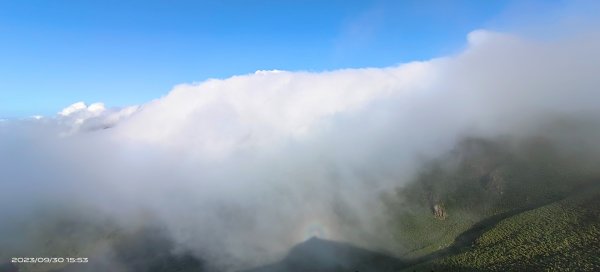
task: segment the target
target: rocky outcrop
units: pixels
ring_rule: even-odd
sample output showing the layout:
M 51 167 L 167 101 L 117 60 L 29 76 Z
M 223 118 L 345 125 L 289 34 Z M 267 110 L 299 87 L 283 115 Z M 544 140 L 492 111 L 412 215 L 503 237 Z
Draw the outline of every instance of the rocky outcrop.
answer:
M 442 203 L 439 198 L 432 193 L 431 192 L 427 194 L 427 200 L 430 206 L 432 212 L 435 218 L 442 220 L 446 218 L 447 215 L 444 207 Z
M 432 210 L 435 218 L 442 220 L 446 218 L 447 215 L 444 206 L 440 203 L 433 205 Z

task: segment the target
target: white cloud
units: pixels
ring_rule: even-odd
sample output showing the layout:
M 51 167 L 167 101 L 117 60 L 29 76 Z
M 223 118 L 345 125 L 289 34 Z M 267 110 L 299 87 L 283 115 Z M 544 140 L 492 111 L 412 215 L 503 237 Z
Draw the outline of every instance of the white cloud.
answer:
M 87 107 L 85 103 L 83 102 L 77 102 L 71 105 L 70 105 L 59 112 L 59 115 L 64 116 L 68 116 L 76 112 L 78 112 L 87 109 Z
M 153 144 L 168 145 L 178 145 L 183 144 L 217 156 L 221 156 L 240 146 L 267 145 L 282 139 L 303 137 L 308 133 L 321 121 L 336 115 L 358 110 L 375 100 L 384 98 L 395 93 L 416 92 L 425 88 L 432 75 L 429 63 L 411 63 L 397 67 L 382 69 L 352 69 L 321 73 L 291 72 L 281 71 L 238 76 L 223 80 L 211 80 L 195 85 L 179 85 L 165 97 L 147 104 L 119 129 L 120 136 Z M 192 142 L 180 138 L 194 137 Z
M 87 110 L 92 113 L 97 114 L 104 112 L 106 109 L 103 103 L 94 103 L 87 107 Z

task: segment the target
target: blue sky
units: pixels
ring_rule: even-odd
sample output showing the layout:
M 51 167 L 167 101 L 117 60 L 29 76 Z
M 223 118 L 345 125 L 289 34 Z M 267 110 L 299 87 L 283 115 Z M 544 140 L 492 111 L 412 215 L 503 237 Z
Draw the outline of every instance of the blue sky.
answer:
M 529 2 L 525 5 L 520 1 L 316 1 L 310 0 L 286 1 L 229 0 L 213 1 L 75 1 L 0 0 L 0 117 L 5 118 L 30 116 L 36 114 L 51 115 L 75 101 L 104 102 L 108 106 L 123 106 L 143 103 L 166 94 L 174 84 L 196 82 L 215 77 L 219 78 L 271 69 L 317 71 L 357 67 L 383 67 L 413 60 L 422 60 L 458 52 L 465 46 L 465 34 L 475 29 L 501 27 L 503 16 L 516 6 L 546 6 L 550 1 Z

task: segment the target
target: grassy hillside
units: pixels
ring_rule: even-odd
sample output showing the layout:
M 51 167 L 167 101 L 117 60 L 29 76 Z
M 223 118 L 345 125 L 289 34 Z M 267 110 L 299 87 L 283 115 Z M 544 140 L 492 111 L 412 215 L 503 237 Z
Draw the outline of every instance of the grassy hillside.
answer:
M 472 271 L 553 270 L 592 271 L 600 269 L 600 211 L 600 189 L 598 176 L 572 158 L 556 150 L 551 143 L 542 139 L 533 139 L 515 146 L 506 142 L 469 139 L 462 143 L 450 154 L 429 164 L 416 181 L 398 190 L 396 202 L 388 200 L 398 243 L 404 246 L 403 257 L 413 260 L 414 265 L 405 271 L 452 271 L 459 270 Z M 434 204 L 444 208 L 443 217 L 434 212 Z
M 516 214 L 489 226 L 487 230 L 474 239 L 473 243 L 449 252 L 443 256 L 435 256 L 426 262 L 406 269 L 406 271 L 545 271 L 600 271 L 600 200 L 600 186 L 595 185 L 564 199 L 535 209 Z
M 398 241 L 404 248 L 403 257 L 417 257 L 448 246 L 458 235 L 485 218 L 511 211 L 542 205 L 565 197 L 578 187 L 589 182 L 593 177 L 570 160 L 561 156 L 553 149 L 551 144 L 539 139 L 515 147 L 507 143 L 487 141 L 476 139 L 467 139 L 448 155 L 427 165 L 417 179 L 398 190 L 395 197 L 385 198 L 389 208 L 391 222 Z M 444 216 L 435 216 L 434 209 L 437 206 L 443 208 Z

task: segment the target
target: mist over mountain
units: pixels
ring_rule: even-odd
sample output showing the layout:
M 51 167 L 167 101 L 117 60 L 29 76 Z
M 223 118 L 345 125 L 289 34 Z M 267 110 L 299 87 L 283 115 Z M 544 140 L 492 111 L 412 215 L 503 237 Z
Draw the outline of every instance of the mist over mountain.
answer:
M 600 33 L 594 28 L 584 28 L 546 39 L 482 30 L 470 32 L 467 47 L 459 54 L 383 68 L 348 69 L 322 72 L 267 71 L 177 86 L 165 96 L 141 105 L 111 109 L 102 104 L 75 103 L 52 117 L 0 121 L 0 219 L 0 262 L 15 256 L 71 255 L 89 257 L 93 266 L 54 264 L 42 266 L 47 271 L 238 271 L 253 268 L 257 271 L 282 271 L 277 264 L 298 272 L 306 264 L 318 271 L 379 271 L 379 265 L 404 268 L 465 251 L 456 240 L 462 232 L 481 234 L 471 228 L 481 221 L 494 216 L 504 220 L 514 211 L 530 211 L 575 195 L 600 179 L 600 76 Z M 597 232 L 597 213 L 582 212 L 582 226 Z M 22 271 L 40 268 L 40 264 L 27 264 Z M 594 197 L 577 202 L 589 208 Z

